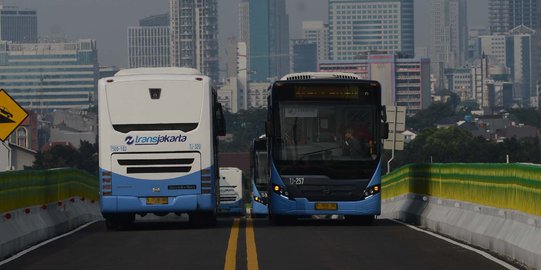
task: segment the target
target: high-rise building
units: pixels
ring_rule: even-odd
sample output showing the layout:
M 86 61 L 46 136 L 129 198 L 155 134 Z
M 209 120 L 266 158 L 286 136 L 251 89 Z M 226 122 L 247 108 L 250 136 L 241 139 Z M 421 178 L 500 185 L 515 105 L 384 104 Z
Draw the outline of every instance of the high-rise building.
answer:
M 155 15 L 144 18 L 140 20 L 139 21 L 139 26 L 168 26 L 169 24 L 169 13 L 165 13 L 163 14 Z
M 239 4 L 239 42 L 244 42 L 248 44 L 249 43 L 250 35 L 250 30 L 249 23 L 250 25 L 249 17 L 250 19 L 249 8 L 249 0 L 242 0 Z
M 299 72 L 317 72 L 317 65 L 318 61 L 317 56 L 317 44 L 311 41 L 304 39 L 291 39 L 292 45 L 293 58 L 292 65 L 292 72 L 298 73 Z
M 538 0 L 489 0 L 489 25 L 491 34 L 503 34 L 519 26 L 523 25 L 532 29 L 536 29 L 539 23 L 539 15 L 537 10 L 538 6 Z
M 37 10 L 17 8 L 19 7 L 3 6 L 0 1 L 0 40 L 11 41 L 14 43 L 38 43 L 37 18 Z
M 217 0 L 170 0 L 170 54 L 171 66 L 185 67 L 189 67 L 197 69 L 217 82 L 219 78 L 218 20 Z
M 360 54 L 368 52 L 375 51 L 394 53 L 399 53 L 406 57 L 414 57 L 414 7 L 413 0 L 329 0 L 329 59 L 334 60 L 348 60 L 355 59 Z
M 170 66 L 170 45 L 169 22 L 169 13 L 150 16 L 139 20 L 139 26 L 135 27 L 128 27 L 127 37 L 128 45 L 128 68 L 149 67 L 166 67 Z
M 71 43 L 40 43 L 16 44 L 6 41 L 0 41 L 0 85 L 24 108 L 30 110 L 40 110 L 48 111 L 56 109 L 87 109 L 96 104 L 97 83 L 99 72 L 97 57 L 96 41 L 87 39 Z
M 149 67 L 166 67 L 170 66 L 170 40 L 169 27 L 167 24 L 160 26 L 148 26 L 128 27 L 128 68 Z
M 308 41 L 317 45 L 317 60 L 324 60 L 328 59 L 328 26 L 323 23 L 323 21 L 302 21 L 302 39 L 308 40 Z
M 421 110 L 428 108 L 431 102 L 430 83 L 431 85 L 430 72 L 430 60 L 427 58 L 402 58 L 398 55 L 390 54 L 375 54 L 364 55 L 362 59 L 348 60 L 325 60 L 318 63 L 319 71 L 334 72 L 345 72 L 357 74 L 362 78 L 379 81 L 382 87 L 382 104 L 389 106 L 405 106 L 407 109 L 407 115 L 410 116 L 414 115 Z
M 249 80 L 252 81 L 264 82 L 281 77 L 289 72 L 289 19 L 286 13 L 285 0 L 248 0 L 242 2 L 240 6 L 241 15 L 240 16 L 241 42 L 244 38 L 248 39 L 247 45 L 248 53 Z M 248 32 L 248 37 L 243 36 Z M 248 15 L 246 17 L 246 10 Z
M 447 68 L 458 68 L 464 65 L 466 61 L 468 52 L 468 39 L 467 16 L 467 5 L 466 0 L 432 0 L 431 25 L 431 70 L 435 77 L 440 82 L 438 90 L 442 90 L 443 86 L 444 76 L 443 71 Z
M 536 107 L 537 93 L 537 82 L 538 66 L 534 59 L 537 59 L 537 50 L 535 36 L 535 31 L 525 26 L 520 26 L 511 30 L 505 35 L 499 35 L 483 36 L 479 37 L 480 41 L 480 49 L 484 55 L 490 56 L 490 59 L 494 59 L 497 63 L 488 63 L 492 65 L 497 64 L 509 68 L 511 80 L 514 84 L 513 96 L 515 100 L 519 105 L 527 107 L 531 106 Z M 486 97 L 484 104 L 488 104 Z

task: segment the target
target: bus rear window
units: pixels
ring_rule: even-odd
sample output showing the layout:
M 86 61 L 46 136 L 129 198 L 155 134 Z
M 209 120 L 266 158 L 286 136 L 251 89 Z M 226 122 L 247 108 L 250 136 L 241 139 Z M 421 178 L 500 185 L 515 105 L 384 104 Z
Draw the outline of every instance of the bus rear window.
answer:
M 135 124 L 113 125 L 113 128 L 117 131 L 123 133 L 128 133 L 134 131 L 154 131 L 175 130 L 179 130 L 184 132 L 188 132 L 196 129 L 199 123 L 177 123 L 175 124 Z

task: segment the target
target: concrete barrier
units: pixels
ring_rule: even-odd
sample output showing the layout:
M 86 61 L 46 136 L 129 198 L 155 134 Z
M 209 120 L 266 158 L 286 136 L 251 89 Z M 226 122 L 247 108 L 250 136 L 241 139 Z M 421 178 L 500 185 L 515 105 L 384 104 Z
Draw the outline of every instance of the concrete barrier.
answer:
M 382 201 L 382 217 L 397 219 L 418 225 L 421 227 L 496 253 L 530 267 L 541 269 L 541 217 L 528 215 L 518 211 L 494 208 L 460 201 L 448 200 L 416 194 L 406 194 Z
M 67 200 L 42 206 L 36 206 L 14 210 L 2 214 L 0 218 L 0 260 L 4 259 L 17 253 L 31 246 L 74 229 L 88 222 L 95 220 L 102 219 L 98 203 L 91 200 L 86 200 L 78 197 L 74 197 Z

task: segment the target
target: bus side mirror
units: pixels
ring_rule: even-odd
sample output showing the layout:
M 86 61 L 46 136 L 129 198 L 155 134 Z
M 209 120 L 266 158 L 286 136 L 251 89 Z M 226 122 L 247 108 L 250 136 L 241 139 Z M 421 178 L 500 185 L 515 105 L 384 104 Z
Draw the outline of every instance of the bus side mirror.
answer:
M 387 122 L 387 113 L 386 106 L 382 106 L 381 109 L 381 118 L 382 122 Z
M 265 133 L 267 138 L 270 138 L 272 135 L 272 122 L 268 121 L 266 121 L 265 124 Z
M 384 122 L 386 123 L 381 123 L 380 128 L 381 128 L 380 132 L 381 134 L 381 138 L 386 139 L 388 139 L 389 135 L 389 123 L 388 123 Z
M 219 136 L 225 136 L 226 134 L 226 123 L 222 107 L 220 103 L 217 104 L 218 108 L 218 116 L 217 123 L 218 121 L 217 134 Z

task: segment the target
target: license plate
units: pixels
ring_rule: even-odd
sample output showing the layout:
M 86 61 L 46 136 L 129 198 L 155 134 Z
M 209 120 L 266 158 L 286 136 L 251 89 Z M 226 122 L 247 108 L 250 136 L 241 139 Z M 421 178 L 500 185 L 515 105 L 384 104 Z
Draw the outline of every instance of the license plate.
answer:
M 166 197 L 147 197 L 146 199 L 147 205 L 165 204 L 168 204 L 168 198 Z
M 315 203 L 315 210 L 338 210 L 337 203 Z

